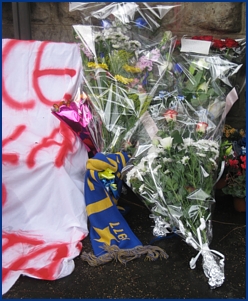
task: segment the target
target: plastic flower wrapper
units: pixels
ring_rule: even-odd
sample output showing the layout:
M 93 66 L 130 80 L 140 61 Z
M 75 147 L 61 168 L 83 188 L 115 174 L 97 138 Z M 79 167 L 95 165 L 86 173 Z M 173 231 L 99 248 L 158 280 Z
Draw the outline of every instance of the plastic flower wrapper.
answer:
M 62 121 L 66 123 L 81 139 L 85 145 L 88 151 L 90 157 L 94 156 L 99 151 L 99 147 L 101 140 L 98 135 L 100 128 L 100 124 L 101 122 L 97 115 L 94 112 L 94 108 L 90 102 L 85 94 L 81 92 L 81 89 L 79 88 L 74 99 L 64 99 L 59 103 L 55 103 L 52 108 L 52 114 Z
M 160 93 L 150 107 L 144 122 L 140 123 L 137 127 L 138 133 L 133 133 L 133 138 L 137 137 L 138 148 L 122 172 L 126 183 L 142 200 L 151 211 L 151 217 L 155 223 L 153 234 L 157 236 L 165 236 L 169 233 L 174 232 L 181 236 L 185 242 L 198 251 L 198 255 L 190 260 L 190 268 L 195 268 L 197 259 L 202 255 L 204 273 L 209 279 L 209 284 L 212 289 L 221 286 L 224 281 L 224 255 L 209 248 L 212 238 L 212 230 L 211 219 L 214 200 L 214 186 L 218 171 L 219 152 L 222 134 L 223 120 L 218 124 L 214 124 L 206 115 L 201 115 L 185 98 L 171 92 L 169 93 Z M 225 111 L 223 110 L 222 115 L 224 120 Z M 145 125 L 149 119 L 149 127 Z
M 225 106 L 225 97 L 232 89 L 238 83 L 236 78 L 243 64 L 236 64 L 224 59 L 217 55 L 204 55 L 189 53 L 182 53 L 176 57 L 174 67 L 174 74 L 177 79 L 176 85 L 179 93 L 185 96 L 192 106 L 196 108 L 202 108 L 207 109 L 212 120 L 218 119 Z
M 246 46 L 246 39 L 244 38 L 235 38 L 237 39 L 229 38 L 216 38 L 212 36 L 208 35 L 208 36 L 204 35 L 202 36 L 194 36 L 189 39 L 191 39 L 203 41 L 207 41 L 211 42 L 209 53 L 210 51 L 210 54 L 218 54 L 230 61 L 237 63 L 241 63 L 243 62 L 245 58 Z
M 130 30 L 145 36 L 154 33 L 160 26 L 162 22 L 163 25 L 175 22 L 181 9 L 181 4 L 171 5 L 163 3 L 139 2 L 69 2 L 69 11 L 79 10 L 82 18 L 82 24 L 86 25 L 111 26 L 116 21 L 126 26 L 128 25 Z
M 125 143 L 125 136 L 147 109 L 160 82 L 164 77 L 170 64 L 171 53 L 173 49 L 173 44 L 175 40 L 167 31 L 160 40 L 149 41 L 150 44 L 142 46 L 140 42 L 136 40 L 131 40 L 127 33 L 127 29 L 121 25 L 120 28 L 117 23 L 115 27 L 100 27 L 85 25 L 77 25 L 73 26 L 74 30 L 81 41 L 82 57 L 84 77 L 84 91 L 93 105 L 95 110 L 100 117 L 102 124 L 102 132 L 99 132 L 103 140 L 103 146 L 100 150 L 101 152 L 110 153 L 122 150 Z

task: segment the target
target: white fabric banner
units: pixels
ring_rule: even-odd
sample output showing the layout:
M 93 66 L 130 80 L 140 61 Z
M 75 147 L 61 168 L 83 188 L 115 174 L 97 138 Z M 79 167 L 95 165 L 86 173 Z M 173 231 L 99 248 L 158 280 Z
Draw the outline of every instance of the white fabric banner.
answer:
M 2 294 L 6 293 L 16 281 L 21 274 L 40 279 L 54 280 L 71 274 L 74 269 L 74 258 L 79 255 L 82 248 L 81 241 L 88 235 L 87 220 L 84 197 L 84 178 L 88 156 L 86 149 L 82 142 L 69 128 L 66 124 L 62 123 L 52 115 L 51 110 L 53 103 L 73 97 L 82 81 L 82 64 L 79 50 L 76 44 L 4 39 L 2 43 Z

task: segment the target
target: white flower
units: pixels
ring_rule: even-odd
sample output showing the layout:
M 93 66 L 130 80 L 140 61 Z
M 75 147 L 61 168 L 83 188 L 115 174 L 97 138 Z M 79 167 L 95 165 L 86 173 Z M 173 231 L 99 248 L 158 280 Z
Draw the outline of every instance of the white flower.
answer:
M 140 42 L 133 40 L 132 40 L 128 42 L 129 47 L 127 47 L 131 50 L 135 49 L 139 49 L 141 46 Z
M 163 163 L 172 162 L 172 159 L 170 158 L 163 157 L 165 158 L 162 159 Z
M 168 149 L 171 148 L 173 140 L 173 138 L 171 137 L 167 137 L 162 139 L 161 138 L 160 143 L 164 149 Z
M 211 163 L 212 161 L 214 168 L 215 168 L 219 167 L 218 166 L 216 162 L 213 158 L 208 159 L 210 160 Z
M 185 165 L 187 164 L 190 158 L 188 157 L 190 156 L 184 156 L 181 161 L 182 164 Z
M 157 165 L 155 169 L 154 167 L 153 173 L 156 175 L 158 175 L 158 168 L 159 170 L 162 166 L 161 165 Z
M 131 187 L 131 183 L 130 180 L 137 178 L 142 180 L 142 178 L 139 172 L 139 170 L 138 166 L 134 166 L 127 174 L 126 177 L 126 181 L 127 185 Z
M 196 154 L 200 157 L 206 157 L 206 154 L 201 153 L 197 152 Z
M 186 147 L 193 145 L 194 141 L 194 140 L 190 138 L 187 138 L 183 139 L 184 144 L 184 148 L 188 148 Z
M 151 163 L 155 160 L 154 159 L 158 157 L 158 152 L 154 152 L 149 154 L 148 153 L 147 159 L 149 163 Z
M 146 172 L 147 170 L 147 168 L 145 164 L 148 160 L 148 159 L 147 157 L 143 157 L 139 163 L 136 167 L 138 169 L 139 169 L 140 172 Z
M 143 183 L 139 188 L 139 193 L 141 193 L 141 195 L 144 190 L 145 185 Z

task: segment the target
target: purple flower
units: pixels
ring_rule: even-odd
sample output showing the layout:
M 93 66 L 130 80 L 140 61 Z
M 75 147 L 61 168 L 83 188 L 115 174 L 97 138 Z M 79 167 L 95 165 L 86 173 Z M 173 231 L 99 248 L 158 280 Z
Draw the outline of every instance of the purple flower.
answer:
M 144 70 L 146 68 L 149 70 L 147 71 L 151 71 L 152 69 L 152 65 L 153 65 L 152 61 L 147 58 L 146 56 L 142 56 L 139 60 L 136 65 L 136 67 L 141 68 L 139 69 Z
M 109 20 L 105 19 L 106 20 L 101 20 L 101 26 L 105 28 L 109 28 L 113 25 L 112 24 Z
M 181 64 L 174 64 L 174 72 L 178 73 L 182 73 L 183 70 L 182 69 L 180 65 Z
M 93 55 L 91 51 L 85 47 L 83 46 L 82 45 L 81 49 L 83 52 L 88 58 L 88 59 L 92 60 L 90 59 L 93 59 Z
M 141 18 L 137 18 L 135 21 L 135 25 L 139 28 L 145 28 L 147 25 L 147 23 L 143 18 L 139 17 Z
M 157 47 L 155 50 L 154 48 L 151 52 L 151 60 L 154 61 L 158 61 L 159 58 L 161 54 L 159 49 Z
M 149 74 L 150 73 L 146 72 L 145 76 L 142 82 L 142 85 L 145 86 L 146 86 L 148 82 L 147 79 L 149 75 Z

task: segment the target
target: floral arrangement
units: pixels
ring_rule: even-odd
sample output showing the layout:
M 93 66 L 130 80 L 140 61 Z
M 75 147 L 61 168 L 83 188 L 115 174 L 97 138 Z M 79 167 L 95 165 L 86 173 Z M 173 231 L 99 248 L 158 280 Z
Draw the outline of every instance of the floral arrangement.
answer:
M 206 35 L 202 35 L 204 36 L 193 36 L 191 39 L 201 40 L 208 41 L 212 42 L 211 46 L 213 49 L 217 49 L 221 50 L 223 49 L 227 49 L 236 48 L 234 49 L 241 47 L 240 43 L 239 42 L 235 40 L 230 38 L 220 39 L 215 38 L 212 36 Z
M 224 264 L 223 260 L 224 256 L 218 252 L 214 254 L 208 249 L 212 238 L 211 215 L 211 208 L 214 201 L 214 184 L 218 168 L 220 142 L 215 139 L 208 139 L 214 129 L 209 126 L 210 119 L 200 120 L 201 116 L 197 117 L 197 113 L 187 101 L 179 96 L 164 97 L 160 104 L 151 105 L 149 109 L 150 117 L 156 125 L 158 130 L 152 140 L 143 137 L 143 143 L 123 171 L 127 185 L 137 194 L 151 211 L 151 217 L 155 224 L 153 232 L 155 236 L 164 236 L 169 233 L 174 232 L 181 236 L 191 246 L 199 251 L 198 255 L 190 261 L 190 266 L 194 269 L 197 258 L 202 254 L 204 272 L 209 279 L 209 283 L 212 288 L 220 286 L 224 280 L 223 268 Z M 216 258 L 215 254 L 219 255 L 222 259 Z M 139 134 L 144 137 L 144 131 Z M 209 256 L 211 263 L 209 266 Z
M 122 24 L 114 21 L 109 24 L 106 20 L 105 27 L 100 28 L 92 26 L 79 25 L 74 27 L 76 33 L 76 37 L 81 39 L 82 58 L 84 74 L 84 91 L 100 117 L 102 130 L 100 134 L 102 141 L 100 151 L 110 153 L 122 150 L 125 145 L 125 135 L 131 130 L 147 109 L 157 88 L 159 83 L 165 74 L 170 62 L 170 54 L 172 49 L 173 39 L 170 32 L 166 32 L 159 42 L 148 44 L 149 40 L 141 41 L 132 39 L 128 33 L 126 27 Z M 90 38 L 86 39 L 83 34 L 85 31 L 90 29 L 91 33 Z
M 221 190 L 226 194 L 234 196 L 232 197 L 245 198 L 246 196 L 246 155 L 241 155 L 237 157 L 236 156 L 232 159 L 229 159 L 226 165 L 227 172 L 226 175 L 226 183 L 227 185 Z
M 242 66 L 241 64 L 232 63 L 216 55 L 205 55 L 189 53 L 182 53 L 174 56 L 174 67 L 173 72 L 176 79 L 177 79 L 175 85 L 179 94 L 184 96 L 194 108 L 201 107 L 207 110 L 211 119 L 217 119 L 221 114 L 225 106 L 225 100 L 226 96 L 231 90 L 233 86 L 233 80 Z
M 190 39 L 211 42 L 210 49 L 210 53 L 213 54 L 217 54 L 222 56 L 228 60 L 231 61 L 236 61 L 241 62 L 245 54 L 246 39 L 242 39 L 224 38 L 215 38 L 214 36 L 210 35 L 203 35 L 201 36 L 194 36 L 190 37 Z M 180 41 L 178 41 L 176 46 L 180 47 L 181 45 Z
M 64 99 L 57 103 L 54 103 L 52 109 L 52 114 L 60 120 L 64 122 L 78 135 L 85 145 L 87 150 L 90 157 L 94 156 L 99 150 L 99 145 L 101 144 L 101 140 L 98 135 L 100 128 L 100 121 L 97 115 L 94 111 L 94 108 L 90 102 L 87 98 L 86 94 L 82 92 L 80 88 L 79 88 L 74 98 L 75 99 Z
M 211 288 L 220 287 L 224 281 L 224 255 L 209 248 L 212 237 L 211 215 L 214 202 L 214 186 L 220 166 L 222 154 L 234 146 L 228 142 L 221 148 L 221 137 L 226 115 L 238 97 L 234 87 L 237 75 L 242 65 L 239 61 L 245 48 L 245 40 L 215 39 L 209 36 L 193 37 L 195 39 L 211 41 L 210 51 L 208 55 L 191 51 L 178 53 L 180 46 L 170 32 L 148 38 L 146 34 L 142 35 L 142 30 L 151 28 L 157 24 L 151 15 L 160 16 L 148 7 L 136 10 L 139 4 L 131 3 L 132 10 L 124 10 L 130 5 L 124 2 L 119 4 L 113 3 L 92 12 L 88 20 L 101 21 L 101 26 L 79 25 L 74 26 L 76 40 L 81 48 L 84 77 L 83 90 L 87 97 L 87 101 L 94 110 L 94 115 L 100 124 L 97 143 L 100 152 L 109 153 L 127 150 L 132 156 L 122 171 L 123 179 L 150 209 L 154 225 L 153 233 L 157 236 L 165 236 L 169 233 L 174 232 L 181 236 L 185 242 L 198 251 L 197 257 L 190 259 L 190 268 L 195 268 L 197 260 L 201 254 L 203 258 L 202 266 Z M 244 154 L 240 158 L 243 170 L 245 165 Z M 124 14 L 128 11 L 132 11 L 132 14 Z M 157 9 L 162 12 L 160 4 Z M 140 17 L 134 21 L 135 15 Z
M 242 129 L 238 130 L 226 124 L 224 128 L 223 135 L 223 140 L 221 148 L 222 150 L 222 157 L 225 162 L 224 176 L 226 184 L 222 189 L 223 192 L 228 195 L 232 195 L 233 197 L 244 198 L 246 197 L 246 132 Z
M 218 54 L 224 57 L 230 61 L 236 62 L 240 63 L 243 59 L 245 55 L 246 42 L 245 39 L 220 38 L 215 38 L 212 36 L 195 36 L 191 38 L 193 39 L 200 40 L 211 41 L 211 44 L 210 49 L 213 54 Z
M 227 124 L 225 124 L 223 130 L 223 140 L 226 141 L 236 141 L 240 143 L 238 144 L 242 144 L 242 139 L 246 137 L 246 133 L 244 129 L 237 129 Z

